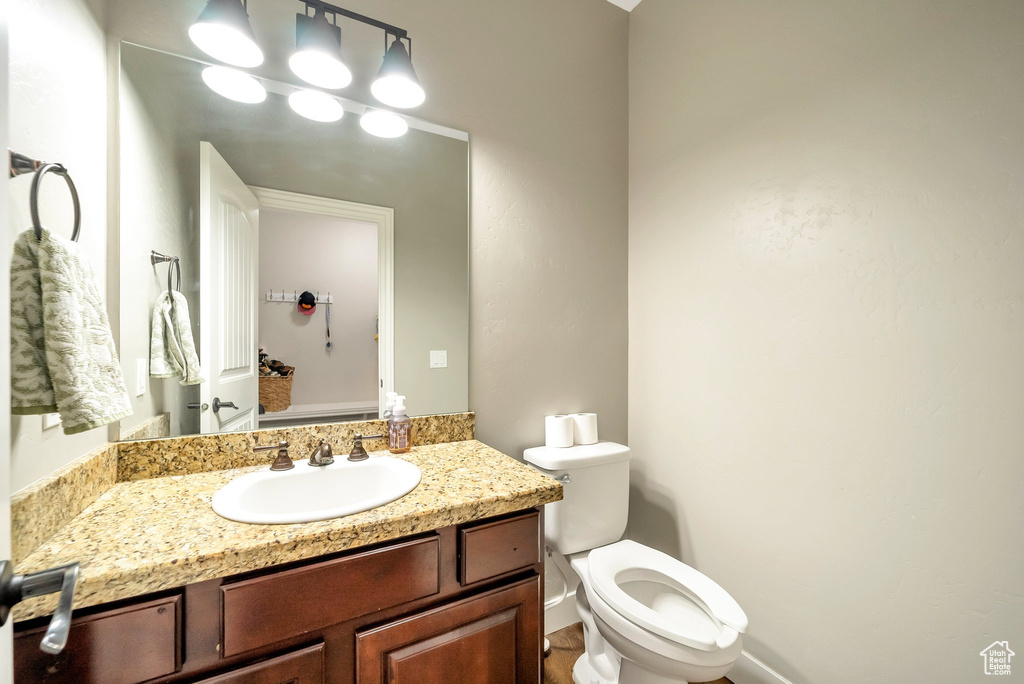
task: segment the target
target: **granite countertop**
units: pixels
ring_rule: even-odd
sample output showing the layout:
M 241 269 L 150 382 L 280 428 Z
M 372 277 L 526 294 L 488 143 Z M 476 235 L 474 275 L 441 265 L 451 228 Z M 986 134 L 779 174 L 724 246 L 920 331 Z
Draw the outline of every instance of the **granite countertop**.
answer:
M 480 442 L 473 440 L 415 447 L 399 457 L 416 464 L 422 471 L 421 483 L 410 494 L 376 509 L 320 522 L 277 525 L 258 525 L 233 522 L 216 515 L 211 506 L 212 495 L 233 478 L 265 468 L 260 466 L 117 483 L 17 566 L 17 573 L 31 572 L 77 561 L 82 565 L 73 607 L 79 608 L 310 558 L 553 502 L 562 499 L 562 486 L 550 478 Z M 25 601 L 14 608 L 14 620 L 24 620 L 52 613 L 58 596 L 51 595 Z

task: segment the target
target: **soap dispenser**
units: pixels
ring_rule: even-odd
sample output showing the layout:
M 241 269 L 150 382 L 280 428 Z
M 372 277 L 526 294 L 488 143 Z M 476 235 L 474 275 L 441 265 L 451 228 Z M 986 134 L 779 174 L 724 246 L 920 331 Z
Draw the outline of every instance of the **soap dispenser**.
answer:
M 390 391 L 386 393 L 385 409 L 384 407 L 383 418 L 384 420 L 390 419 L 393 414 L 393 410 L 396 400 L 399 395 L 396 392 Z
M 405 397 L 400 395 L 396 399 L 392 414 L 388 421 L 389 451 L 396 454 L 409 452 L 411 445 L 411 421 L 406 412 Z

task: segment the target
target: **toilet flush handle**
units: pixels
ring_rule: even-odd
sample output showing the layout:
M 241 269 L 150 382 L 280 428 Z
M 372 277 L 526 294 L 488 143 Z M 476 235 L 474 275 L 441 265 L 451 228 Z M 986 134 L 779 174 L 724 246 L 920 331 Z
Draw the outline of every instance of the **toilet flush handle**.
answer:
M 572 482 L 571 476 L 567 473 L 563 475 L 554 479 L 558 482 L 564 485 L 568 484 Z

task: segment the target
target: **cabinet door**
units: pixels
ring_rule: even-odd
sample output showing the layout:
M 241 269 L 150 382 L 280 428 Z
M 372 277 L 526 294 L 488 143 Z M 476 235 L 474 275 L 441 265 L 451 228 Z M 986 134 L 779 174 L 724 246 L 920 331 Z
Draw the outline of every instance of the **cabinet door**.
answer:
M 539 582 L 536 577 L 509 587 L 437 608 L 357 634 L 356 656 L 357 684 L 536 684 L 540 681 Z
M 321 643 L 293 652 L 240 668 L 202 681 L 197 684 L 324 684 L 324 645 Z

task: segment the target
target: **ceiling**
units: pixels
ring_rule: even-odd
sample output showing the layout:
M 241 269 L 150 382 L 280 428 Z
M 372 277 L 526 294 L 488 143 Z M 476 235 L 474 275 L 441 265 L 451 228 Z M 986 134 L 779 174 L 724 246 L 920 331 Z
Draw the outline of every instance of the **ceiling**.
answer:
M 608 0 L 613 4 L 627 11 L 632 11 L 642 0 Z

